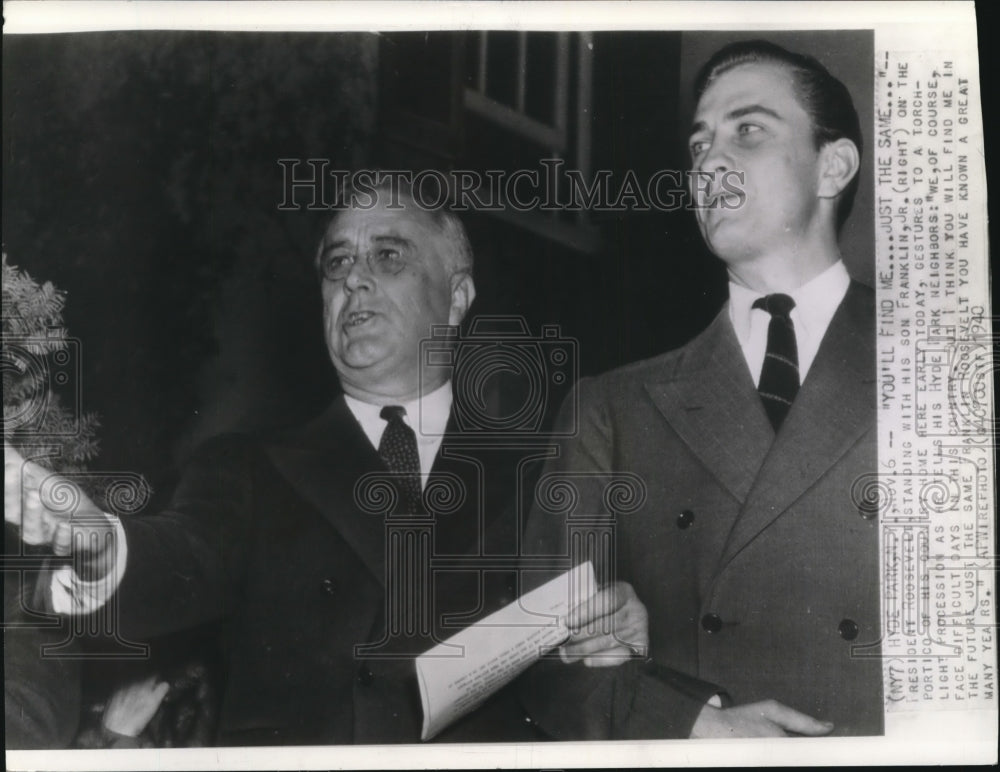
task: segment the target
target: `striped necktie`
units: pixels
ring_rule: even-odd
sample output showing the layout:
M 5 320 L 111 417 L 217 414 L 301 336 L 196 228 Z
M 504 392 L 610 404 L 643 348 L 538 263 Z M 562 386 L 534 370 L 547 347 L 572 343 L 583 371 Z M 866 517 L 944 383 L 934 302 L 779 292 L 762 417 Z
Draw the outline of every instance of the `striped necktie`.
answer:
M 778 293 L 759 298 L 753 304 L 753 308 L 766 310 L 771 316 L 768 332 L 766 353 L 757 390 L 773 428 L 777 432 L 791 407 L 800 386 L 797 346 L 794 326 L 789 314 L 795 306 L 795 301 L 787 295 Z

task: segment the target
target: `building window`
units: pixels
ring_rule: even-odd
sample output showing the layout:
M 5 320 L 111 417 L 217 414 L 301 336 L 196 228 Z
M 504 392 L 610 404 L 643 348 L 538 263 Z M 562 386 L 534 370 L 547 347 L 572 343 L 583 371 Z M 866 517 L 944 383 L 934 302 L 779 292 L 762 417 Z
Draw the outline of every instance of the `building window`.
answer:
M 506 180 L 517 171 L 535 172 L 550 204 L 569 202 L 570 196 L 563 173 L 543 177 L 554 162 L 591 184 L 592 80 L 594 46 L 592 33 L 493 31 L 475 31 L 464 33 L 392 33 L 380 35 L 381 103 L 382 163 L 399 167 L 465 169 L 486 176 L 486 172 L 503 173 Z M 488 214 L 579 252 L 594 253 L 600 248 L 600 237 L 588 210 L 511 206 L 506 196 L 498 202 L 493 188 L 477 190 L 478 199 L 499 203 Z M 532 192 L 530 182 L 523 189 Z
M 547 158 L 563 163 L 561 168 L 576 171 L 589 183 L 591 172 L 592 75 L 593 39 L 591 33 L 482 31 L 466 33 L 463 101 L 466 111 L 464 147 L 466 160 L 481 170 L 502 169 L 509 174 L 520 169 L 537 171 L 543 177 L 546 170 L 540 162 Z M 587 211 L 521 211 L 507 205 L 497 216 L 585 253 L 596 251 L 600 241 Z M 558 201 L 569 199 L 562 174 L 553 175 L 557 189 L 546 188 L 546 193 Z

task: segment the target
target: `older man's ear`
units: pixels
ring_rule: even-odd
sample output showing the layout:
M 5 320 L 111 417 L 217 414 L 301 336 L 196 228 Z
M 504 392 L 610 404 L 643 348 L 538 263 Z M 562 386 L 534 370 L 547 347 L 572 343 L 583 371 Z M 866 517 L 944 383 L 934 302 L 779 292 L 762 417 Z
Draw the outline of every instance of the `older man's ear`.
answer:
M 471 274 L 464 271 L 459 271 L 451 275 L 451 304 L 448 324 L 457 325 L 461 323 L 476 295 L 475 286 Z

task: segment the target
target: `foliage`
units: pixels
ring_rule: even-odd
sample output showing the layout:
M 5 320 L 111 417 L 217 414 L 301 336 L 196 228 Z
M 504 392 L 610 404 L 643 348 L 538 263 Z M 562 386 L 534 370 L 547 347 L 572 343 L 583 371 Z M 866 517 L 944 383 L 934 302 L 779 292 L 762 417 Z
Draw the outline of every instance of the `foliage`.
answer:
M 2 337 L 4 441 L 27 451 L 38 463 L 63 472 L 79 471 L 98 454 L 97 430 L 100 422 L 95 414 L 80 412 L 77 398 L 79 383 L 73 376 L 77 371 L 76 344 L 68 335 L 62 317 L 66 294 L 49 282 L 40 285 L 27 273 L 8 263 L 6 252 L 2 259 Z

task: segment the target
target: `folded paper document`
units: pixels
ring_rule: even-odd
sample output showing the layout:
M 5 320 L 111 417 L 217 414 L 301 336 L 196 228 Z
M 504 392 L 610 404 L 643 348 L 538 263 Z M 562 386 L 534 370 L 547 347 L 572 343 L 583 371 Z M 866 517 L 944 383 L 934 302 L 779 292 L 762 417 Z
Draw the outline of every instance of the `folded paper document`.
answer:
M 547 652 L 565 641 L 569 634 L 564 618 L 570 609 L 597 592 L 592 563 L 586 562 L 548 582 L 426 652 L 415 660 L 424 716 L 421 740 L 429 740 L 457 719 L 478 707 L 491 695 L 511 681 Z

